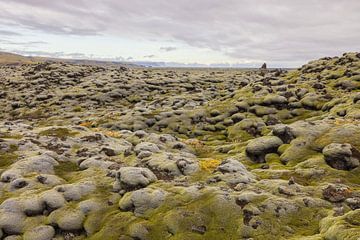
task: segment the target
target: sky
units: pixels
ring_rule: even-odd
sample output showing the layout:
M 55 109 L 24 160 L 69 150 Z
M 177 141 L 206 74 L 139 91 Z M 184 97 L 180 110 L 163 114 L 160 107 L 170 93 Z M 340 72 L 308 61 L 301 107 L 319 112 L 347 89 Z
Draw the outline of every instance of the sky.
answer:
M 34 55 L 55 57 L 96 59 L 118 61 L 143 61 L 194 64 L 205 64 L 213 66 L 258 66 L 265 62 L 271 67 L 298 67 L 310 60 L 326 56 L 340 55 L 345 52 L 360 51 L 360 0 L 205 0 L 44 0 L 0 0 L 0 51 L 7 51 L 27 55 Z

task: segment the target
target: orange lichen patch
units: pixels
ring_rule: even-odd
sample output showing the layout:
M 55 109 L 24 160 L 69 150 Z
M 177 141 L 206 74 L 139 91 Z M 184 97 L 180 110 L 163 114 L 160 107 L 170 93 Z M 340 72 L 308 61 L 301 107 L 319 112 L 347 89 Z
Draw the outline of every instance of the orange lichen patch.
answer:
M 337 125 L 352 124 L 360 124 L 360 121 L 356 119 L 344 119 L 336 118 L 334 124 Z
M 201 169 L 206 171 L 211 172 L 215 170 L 221 163 L 221 161 L 216 159 L 203 159 L 205 160 L 200 160 L 199 163 Z
M 118 138 L 120 138 L 122 136 L 119 132 L 115 131 L 106 130 L 101 128 L 92 128 L 92 131 L 97 132 L 103 133 L 105 135 L 109 137 Z
M 86 121 L 79 124 L 79 126 L 81 126 L 89 128 L 93 126 L 94 124 L 94 122 L 90 121 Z
M 120 138 L 121 136 L 122 135 L 118 132 L 114 131 L 106 131 L 102 132 L 105 133 L 103 134 L 109 137 Z

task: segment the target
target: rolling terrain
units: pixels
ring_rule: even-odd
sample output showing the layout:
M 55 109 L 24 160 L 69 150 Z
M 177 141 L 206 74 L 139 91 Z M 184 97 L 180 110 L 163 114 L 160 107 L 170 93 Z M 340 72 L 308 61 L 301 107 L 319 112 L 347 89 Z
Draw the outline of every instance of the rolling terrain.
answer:
M 360 240 L 360 53 L 346 53 L 339 57 L 327 57 L 312 61 L 295 70 L 193 69 L 155 69 L 127 66 L 51 61 L 41 61 L 36 58 L 0 57 L 0 75 L 0 239 L 103 239 L 140 240 L 253 239 Z

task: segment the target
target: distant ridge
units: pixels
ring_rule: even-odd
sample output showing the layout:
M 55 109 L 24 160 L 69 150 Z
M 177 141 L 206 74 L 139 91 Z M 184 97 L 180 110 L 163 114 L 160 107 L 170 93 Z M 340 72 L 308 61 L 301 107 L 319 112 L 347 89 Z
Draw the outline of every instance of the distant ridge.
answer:
M 32 64 L 44 62 L 62 62 L 74 64 L 85 65 L 109 66 L 132 67 L 140 67 L 139 65 L 132 63 L 123 62 L 109 61 L 91 60 L 85 59 L 71 59 L 55 58 L 31 56 L 25 56 L 13 53 L 5 52 L 0 52 L 0 65 L 15 65 Z
M 19 54 L 15 53 L 3 52 L 0 51 L 0 65 L 16 65 L 31 64 L 47 62 L 63 62 L 72 64 L 85 65 L 108 66 L 113 66 L 133 68 L 143 67 L 150 68 L 221 68 L 225 69 L 226 68 L 253 69 L 257 69 L 261 66 L 257 63 L 241 64 L 240 63 L 234 64 L 225 63 L 211 64 L 191 63 L 187 63 L 156 61 L 136 61 L 126 62 L 106 60 L 86 59 L 57 58 L 55 57 L 30 56 L 26 56 Z M 291 69 L 293 68 L 281 67 L 281 69 Z

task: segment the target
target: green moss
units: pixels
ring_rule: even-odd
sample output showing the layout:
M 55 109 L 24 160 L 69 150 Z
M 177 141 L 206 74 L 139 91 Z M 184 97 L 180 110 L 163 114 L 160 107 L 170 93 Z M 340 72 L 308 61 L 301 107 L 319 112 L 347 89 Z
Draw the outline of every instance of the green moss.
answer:
M 271 165 L 283 165 L 280 160 L 280 158 L 278 154 L 272 153 L 271 154 L 267 154 L 265 157 L 266 164 L 267 163 Z
M 244 130 L 233 128 L 229 128 L 228 131 L 228 140 L 235 142 L 244 142 L 254 138 L 254 136 L 253 136 Z
M 72 137 L 79 133 L 78 132 L 74 132 L 69 130 L 70 129 L 64 128 L 51 128 L 40 132 L 39 135 L 42 136 L 50 136 L 54 137 L 63 138 Z
M 77 106 L 73 108 L 72 111 L 75 112 L 82 112 L 83 110 L 81 106 Z
M 344 124 L 340 123 L 340 124 L 332 128 L 316 139 L 314 143 L 314 148 L 321 149 L 325 147 L 327 145 L 331 143 L 348 143 L 352 144 L 355 148 L 360 149 L 360 127 L 356 124 L 348 123 L 347 124 L 345 120 Z
M 93 235 L 87 239 L 94 240 L 101 240 L 105 239 L 110 240 L 114 240 L 119 239 L 121 235 L 126 235 L 128 226 L 137 221 L 136 217 L 134 217 L 133 213 L 129 212 L 120 212 L 116 209 L 117 210 L 111 209 L 113 210 L 108 212 L 102 216 L 97 216 L 98 219 L 93 220 L 92 218 L 86 221 L 85 225 L 87 229 L 92 230 L 89 226 L 90 224 L 94 224 L 93 226 L 95 231 L 100 228 L 100 230 Z M 97 222 L 101 219 L 101 223 Z M 92 223 L 90 221 L 96 221 Z
M 5 132 L 0 132 L 0 138 L 9 139 L 21 139 L 22 137 L 22 135 L 18 134 L 13 134 Z
M 168 199 L 166 203 L 149 217 L 150 222 L 149 239 L 212 239 L 238 239 L 235 233 L 236 233 L 238 226 L 242 221 L 241 217 L 242 213 L 240 207 L 235 204 L 234 201 L 228 201 L 225 203 L 221 196 L 213 193 L 205 193 L 198 198 L 184 205 L 174 208 L 179 202 L 172 198 Z M 206 231 L 201 235 L 197 230 L 202 228 Z
M 283 163 L 288 165 L 289 166 L 294 166 L 297 164 L 310 158 L 317 155 L 321 155 L 322 154 L 318 152 L 312 148 L 312 146 L 294 143 L 287 147 L 286 147 L 285 151 L 281 154 L 280 158 Z M 300 143 L 301 138 L 297 138 L 297 139 Z M 304 139 L 305 143 L 309 139 Z
M 298 79 L 296 78 L 300 77 L 300 71 L 294 70 L 290 71 L 289 71 L 285 77 L 287 80 Z
M 322 236 L 326 239 L 341 239 L 354 240 L 358 240 L 360 233 L 359 221 L 360 217 L 360 209 L 349 212 L 342 216 L 332 217 L 329 213 L 329 217 L 323 219 L 320 223 L 320 228 Z
M 283 144 L 278 148 L 278 152 L 280 155 L 284 153 L 291 145 L 289 144 Z
M 15 161 L 18 157 L 19 156 L 13 153 L 3 153 L 2 155 L 0 151 L 0 168 L 8 167 L 9 166 L 15 162 Z
M 67 162 L 60 162 L 60 164 L 54 167 L 54 170 L 56 175 L 61 177 L 67 180 L 71 177 L 72 173 L 78 171 L 79 169 L 77 164 L 69 161 Z
M 137 103 L 141 101 L 142 99 L 140 96 L 136 95 L 132 95 L 128 97 L 127 98 L 127 99 L 129 102 L 135 104 L 133 103 Z

